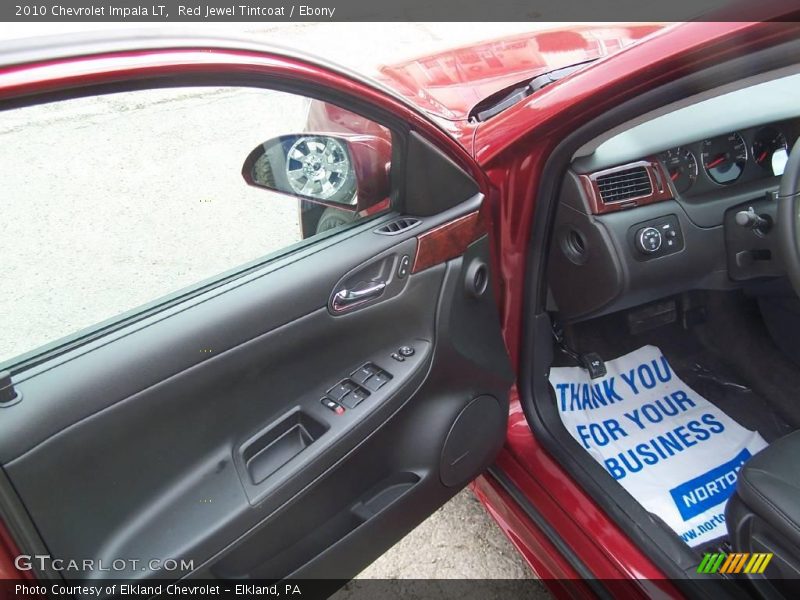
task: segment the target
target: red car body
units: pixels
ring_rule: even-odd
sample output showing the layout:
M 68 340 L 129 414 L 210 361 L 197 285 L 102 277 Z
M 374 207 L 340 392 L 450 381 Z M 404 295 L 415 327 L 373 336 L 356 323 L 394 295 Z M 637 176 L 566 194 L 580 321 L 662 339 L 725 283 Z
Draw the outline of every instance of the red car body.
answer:
M 442 52 L 379 68 L 376 79 L 422 110 L 470 151 L 476 125 L 470 118 L 470 111 L 482 100 L 541 75 L 575 64 L 591 62 L 610 55 L 662 29 L 664 25 L 648 24 L 585 26 L 510 36 Z M 390 141 L 390 131 L 372 121 L 328 102 L 311 101 L 305 126 L 308 132 L 372 136 Z M 314 234 L 321 211 L 300 203 L 300 219 L 304 237 Z M 386 144 L 386 151 L 378 162 L 390 163 L 390 145 Z M 368 208 L 362 214 L 372 214 Z
M 480 101 L 505 89 L 566 66 L 592 61 L 608 56 L 662 29 L 664 25 L 646 24 L 586 26 L 511 36 L 434 54 L 379 68 L 376 79 L 422 110 L 467 147 L 475 126 L 469 120 L 470 110 Z M 312 102 L 308 114 L 307 131 L 341 132 L 388 136 L 388 130 L 356 114 L 325 102 Z
M 490 178 L 497 195 L 493 208 L 494 249 L 500 276 L 501 315 L 505 340 L 515 367 L 519 367 L 523 318 L 525 258 L 542 166 L 558 143 L 580 124 L 603 113 L 625 97 L 642 92 L 679 76 L 789 39 L 799 33 L 795 27 L 757 22 L 682 23 L 668 27 L 637 25 L 624 28 L 590 28 L 510 38 L 463 49 L 381 69 L 382 80 L 424 109 L 467 149 Z M 649 558 L 548 453 L 530 432 L 516 389 L 512 391 L 511 411 L 506 442 L 496 463 L 563 541 L 599 580 L 636 580 L 637 586 L 624 586 L 625 594 L 646 599 L 659 593 L 674 597 L 683 596 Z M 610 31 L 618 36 L 620 52 L 552 85 L 483 124 L 473 124 L 466 118 L 470 107 L 480 98 L 469 89 L 469 73 L 486 96 L 521 80 L 519 69 L 530 52 L 531 41 L 540 36 L 567 44 L 578 39 L 578 31 L 588 48 L 583 60 L 602 57 L 593 54 L 610 45 L 599 40 Z M 473 491 L 538 577 L 547 581 L 551 591 L 558 597 L 595 596 L 549 536 L 493 478 L 481 476 L 472 485 Z M 515 39 L 514 75 L 504 79 L 490 62 L 472 71 L 463 68 L 475 55 L 490 56 L 507 47 Z M 555 55 L 531 76 L 566 65 Z M 444 111 L 438 103 L 448 97 L 453 107 Z M 629 45 L 645 36 L 651 36 L 645 43 Z M 454 89 L 444 88 L 449 77 Z
M 519 368 L 524 317 L 524 287 L 527 251 L 542 166 L 562 138 L 581 124 L 604 113 L 623 98 L 646 91 L 691 72 L 797 37 L 799 28 L 780 23 L 700 22 L 676 25 L 662 30 L 640 44 L 628 44 L 660 29 L 656 26 L 586 29 L 507 38 L 382 69 L 382 80 L 445 127 L 441 129 L 400 99 L 309 62 L 248 51 L 192 49 L 169 49 L 161 51 L 111 52 L 101 57 L 69 59 L 0 71 L 0 99 L 55 87 L 104 81 L 133 73 L 155 75 L 212 69 L 229 69 L 323 83 L 332 88 L 341 88 L 398 115 L 426 135 L 470 173 L 489 194 L 491 232 L 503 334 L 513 365 Z M 474 492 L 533 570 L 559 597 L 594 596 L 562 551 L 566 547 L 601 580 L 638 580 L 637 586 L 625 587 L 627 595 L 650 598 L 657 590 L 672 597 L 680 595 L 650 559 L 548 453 L 534 437 L 524 417 L 516 389 L 513 393 L 506 443 L 495 463 L 542 517 L 537 522 L 491 477 L 480 477 L 472 483 Z M 467 113 L 478 99 L 526 78 L 568 64 L 602 56 L 614 54 L 548 87 L 483 124 L 468 122 Z M 322 115 L 312 111 L 308 129 L 356 128 L 344 113 Z M 14 575 L 13 557 L 17 554 L 9 535 L 0 528 L 0 575 Z
M 591 61 L 610 55 L 660 30 L 664 25 L 649 24 L 605 25 L 601 24 L 510 36 L 419 58 L 405 62 L 380 68 L 378 79 L 433 116 L 452 121 L 466 121 L 472 108 L 482 100 L 504 89 L 537 76 L 569 65 Z

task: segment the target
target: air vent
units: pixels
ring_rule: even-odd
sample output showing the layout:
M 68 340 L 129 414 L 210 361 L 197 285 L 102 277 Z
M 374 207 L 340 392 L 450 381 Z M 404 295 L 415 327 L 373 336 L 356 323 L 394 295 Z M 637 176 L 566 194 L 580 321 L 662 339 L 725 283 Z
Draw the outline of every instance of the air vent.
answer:
M 375 233 L 386 235 L 396 235 L 418 225 L 421 221 L 418 219 L 407 217 L 403 217 L 390 222 L 376 229 Z
M 596 181 L 601 198 L 604 203 L 613 203 L 646 196 L 650 196 L 653 192 L 651 180 L 645 167 L 641 166 L 618 171 L 598 177 Z

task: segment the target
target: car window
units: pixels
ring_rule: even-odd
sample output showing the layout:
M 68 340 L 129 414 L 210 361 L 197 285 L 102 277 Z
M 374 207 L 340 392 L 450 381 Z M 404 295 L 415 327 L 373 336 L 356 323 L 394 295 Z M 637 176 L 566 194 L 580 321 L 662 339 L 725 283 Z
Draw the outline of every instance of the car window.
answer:
M 0 247 L 3 292 L 0 296 L 0 362 L 195 284 L 282 251 L 290 251 L 336 228 L 343 228 L 381 207 L 375 194 L 388 194 L 385 185 L 356 178 L 356 167 L 368 160 L 379 179 L 388 181 L 391 139 L 388 129 L 331 104 L 293 94 L 255 88 L 199 87 L 129 91 L 60 101 L 0 111 L 0 182 L 0 210 L 4 218 Z M 272 154 L 284 153 L 271 172 L 263 157 L 255 171 L 244 162 L 276 139 Z M 374 206 L 359 213 L 366 197 Z M 379 145 L 350 141 L 380 139 Z

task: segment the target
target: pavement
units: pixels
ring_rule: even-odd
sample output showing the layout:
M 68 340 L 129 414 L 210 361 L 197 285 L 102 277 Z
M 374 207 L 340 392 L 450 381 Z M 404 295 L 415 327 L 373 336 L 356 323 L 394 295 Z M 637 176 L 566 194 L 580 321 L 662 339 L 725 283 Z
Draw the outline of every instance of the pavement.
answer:
M 159 173 L 164 164 L 191 164 L 193 169 L 225 171 L 238 178 L 244 149 L 260 144 L 263 131 L 277 124 L 303 123 L 303 106 L 284 104 L 257 117 L 258 123 L 241 118 L 241 114 L 256 114 L 259 96 L 243 93 L 234 97 L 210 89 L 176 104 L 174 92 L 154 92 L 131 119 L 120 119 L 113 97 L 77 103 L 68 114 L 46 105 L 0 116 L 0 143 L 15 150 L 0 164 L 0 181 L 5 182 L 0 206 L 5 232 L 0 239 L 0 279 L 15 282 L 0 295 L 0 361 L 149 301 L 165 293 L 199 281 L 295 241 L 298 234 L 297 211 L 294 202 L 269 204 L 269 225 L 262 223 L 266 201 L 260 190 L 245 190 L 235 203 L 221 201 L 227 179 L 201 184 L 182 172 Z M 529 579 L 533 573 L 471 493 L 464 490 L 359 575 L 366 579 Z M 295 47 L 370 74 L 375 66 L 475 41 L 543 27 L 528 23 L 417 23 L 369 24 L 295 23 L 265 26 L 250 23 L 203 28 Z M 55 32 L 47 24 L 0 26 L 0 39 Z M 158 161 L 140 154 L 146 137 L 176 140 L 176 145 L 162 148 Z M 95 176 L 108 156 L 126 157 L 115 181 Z M 531 580 L 526 596 L 542 598 L 549 596 L 540 582 Z M 190 190 L 199 201 L 190 206 L 171 199 Z M 97 25 L 74 24 L 75 30 L 100 29 Z M 247 227 L 225 228 L 230 223 L 245 223 Z M 85 191 L 78 196 L 67 191 L 78 187 Z M 234 148 L 230 139 L 245 140 Z M 215 106 L 227 106 L 225 111 L 214 112 Z
M 404 538 L 389 551 L 364 570 L 358 577 L 371 579 L 392 578 L 435 579 L 528 579 L 533 577 L 531 570 L 469 489 L 461 492 Z M 532 580 L 531 589 L 541 588 L 541 584 Z

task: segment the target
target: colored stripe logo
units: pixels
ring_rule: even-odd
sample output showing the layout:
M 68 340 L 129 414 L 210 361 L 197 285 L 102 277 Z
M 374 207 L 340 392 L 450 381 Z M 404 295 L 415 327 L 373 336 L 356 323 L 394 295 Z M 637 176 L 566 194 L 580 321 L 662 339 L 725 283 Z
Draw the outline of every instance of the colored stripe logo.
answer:
M 706 553 L 703 559 L 697 569 L 697 573 L 711 574 L 715 573 L 728 574 L 737 574 L 741 573 L 754 574 L 763 574 L 767 566 L 773 557 L 773 553 Z

